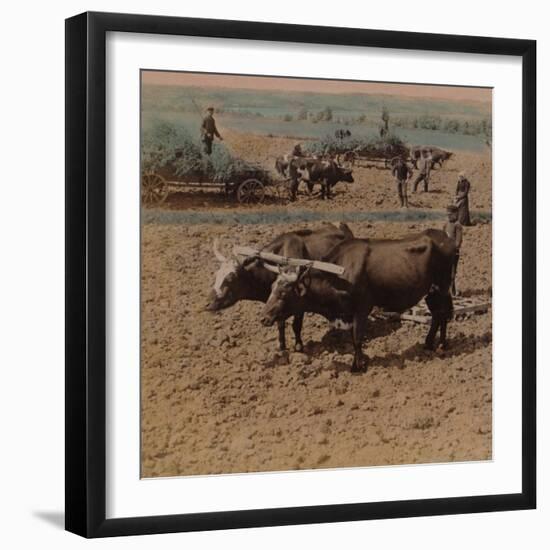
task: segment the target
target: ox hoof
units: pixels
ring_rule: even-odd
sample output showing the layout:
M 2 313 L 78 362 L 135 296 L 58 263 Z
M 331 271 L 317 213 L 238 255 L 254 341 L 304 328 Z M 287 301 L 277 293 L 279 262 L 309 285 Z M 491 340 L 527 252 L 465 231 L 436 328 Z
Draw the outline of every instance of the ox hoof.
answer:
M 302 343 L 301 342 L 299 343 L 297 342 L 294 347 L 294 350 L 297 352 L 302 353 L 304 348 Z
M 440 344 L 440 348 L 443 350 L 447 350 L 449 349 L 449 345 L 448 342 L 441 342 Z
M 275 353 L 271 360 L 267 363 L 272 367 L 277 366 L 282 366 L 290 364 L 290 359 L 289 355 L 287 351 L 281 351 L 283 352 L 279 352 Z
M 368 369 L 368 366 L 366 360 L 362 359 L 364 360 L 359 361 L 355 360 L 354 361 L 351 368 L 351 373 L 357 374 L 358 373 L 366 373 Z
M 357 366 L 353 366 L 353 364 L 351 368 L 351 373 L 354 374 L 363 374 L 367 372 L 368 368 L 366 365 Z
M 433 342 L 426 342 L 424 345 L 424 350 L 429 351 L 435 351 L 435 346 Z

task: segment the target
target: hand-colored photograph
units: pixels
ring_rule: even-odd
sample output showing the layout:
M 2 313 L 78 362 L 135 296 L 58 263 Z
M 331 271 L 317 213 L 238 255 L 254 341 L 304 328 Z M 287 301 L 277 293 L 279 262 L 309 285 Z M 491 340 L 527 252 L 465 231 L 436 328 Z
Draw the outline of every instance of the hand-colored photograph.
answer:
M 141 253 L 141 478 L 151 478 L 481 461 L 492 460 L 492 88 L 142 70 L 140 123 Z

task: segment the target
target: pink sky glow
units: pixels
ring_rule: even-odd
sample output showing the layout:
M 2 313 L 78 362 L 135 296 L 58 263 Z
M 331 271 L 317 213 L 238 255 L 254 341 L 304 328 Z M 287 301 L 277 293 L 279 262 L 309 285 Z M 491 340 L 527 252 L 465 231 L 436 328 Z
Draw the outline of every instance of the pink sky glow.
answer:
M 399 84 L 375 82 L 305 79 L 277 77 L 248 76 L 158 71 L 142 71 L 142 83 L 148 85 L 164 85 L 269 90 L 326 93 L 337 94 L 342 93 L 353 94 L 357 93 L 390 95 L 417 98 L 426 98 L 456 101 L 473 101 L 487 103 L 491 101 L 492 92 L 490 88 L 463 87 L 410 84 Z

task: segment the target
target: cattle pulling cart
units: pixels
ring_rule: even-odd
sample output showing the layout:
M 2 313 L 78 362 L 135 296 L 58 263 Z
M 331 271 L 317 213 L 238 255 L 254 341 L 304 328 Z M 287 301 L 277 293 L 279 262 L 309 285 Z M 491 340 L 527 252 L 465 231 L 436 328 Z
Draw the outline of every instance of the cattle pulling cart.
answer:
M 181 191 L 188 188 L 209 189 L 218 189 L 232 199 L 237 201 L 241 204 L 258 204 L 264 201 L 268 188 L 278 196 L 281 192 L 281 183 L 274 180 L 269 172 L 260 166 L 250 164 L 245 167 L 229 174 L 213 178 L 208 177 L 202 171 L 197 170 L 190 174 L 178 175 L 175 169 L 170 165 L 151 171 L 143 172 L 141 180 L 141 189 L 142 203 L 147 206 L 159 205 L 166 200 L 170 193 Z

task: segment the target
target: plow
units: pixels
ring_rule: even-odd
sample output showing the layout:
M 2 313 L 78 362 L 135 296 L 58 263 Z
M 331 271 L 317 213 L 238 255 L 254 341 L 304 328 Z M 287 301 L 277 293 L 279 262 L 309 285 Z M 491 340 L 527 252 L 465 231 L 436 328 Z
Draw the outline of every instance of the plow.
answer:
M 453 298 L 453 311 L 452 318 L 455 320 L 464 320 L 476 315 L 487 313 L 491 307 L 491 301 L 487 299 L 479 300 L 459 296 Z M 372 319 L 399 320 L 412 322 L 422 324 L 430 324 L 432 318 L 431 313 L 423 302 L 402 313 L 381 311 L 377 311 L 371 315 Z

